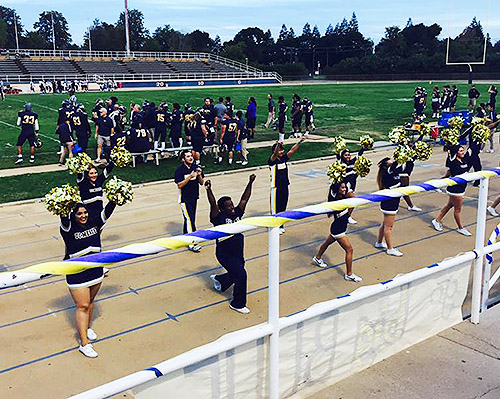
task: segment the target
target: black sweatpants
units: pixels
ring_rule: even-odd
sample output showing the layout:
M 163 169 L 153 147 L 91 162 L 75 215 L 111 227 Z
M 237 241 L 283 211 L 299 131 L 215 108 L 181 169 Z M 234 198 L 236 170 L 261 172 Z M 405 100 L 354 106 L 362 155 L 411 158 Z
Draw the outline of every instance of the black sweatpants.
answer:
M 287 206 L 289 195 L 289 188 L 287 184 L 286 186 L 276 187 L 271 187 L 271 213 L 274 214 L 285 211 Z
M 217 275 L 216 279 L 221 283 L 221 288 L 224 293 L 230 286 L 234 284 L 233 291 L 233 298 L 230 304 L 234 307 L 239 309 L 246 306 L 247 288 L 247 273 L 245 269 L 245 263 L 243 257 L 229 254 L 229 255 L 222 253 L 223 251 L 216 249 L 216 256 L 221 265 L 226 269 L 227 273 Z
M 190 233 L 196 231 L 195 221 L 196 213 L 197 201 L 181 202 L 180 204 L 184 220 L 183 230 L 183 234 Z

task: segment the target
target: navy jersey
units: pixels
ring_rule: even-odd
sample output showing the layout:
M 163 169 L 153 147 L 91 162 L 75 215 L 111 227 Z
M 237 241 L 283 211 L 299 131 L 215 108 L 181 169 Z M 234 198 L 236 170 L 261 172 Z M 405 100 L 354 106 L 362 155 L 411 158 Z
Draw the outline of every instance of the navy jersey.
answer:
M 402 172 L 402 168 L 395 162 L 389 167 L 382 169 L 382 184 L 384 189 L 390 189 L 399 187 L 401 183 L 399 174 Z
M 147 128 L 148 129 L 153 128 L 155 125 L 155 108 L 154 108 L 150 106 L 144 109 L 143 123 L 143 127 Z
M 271 187 L 281 187 L 289 185 L 288 170 L 287 162 L 289 159 L 287 154 L 284 154 L 280 159 L 276 158 L 273 162 L 269 157 L 268 164 L 271 170 Z
M 472 150 L 469 148 L 465 154 L 462 160 L 459 160 L 457 156 L 452 157 L 448 157 L 446 161 L 446 166 L 449 170 L 451 176 L 456 176 L 467 172 L 471 169 L 472 165 L 471 158 L 472 154 Z
M 230 256 L 236 256 L 243 259 L 244 245 L 244 238 L 243 234 L 239 233 L 226 237 L 220 238 L 216 240 L 216 248 L 217 256 L 225 257 Z M 219 211 L 219 213 L 214 217 L 209 219 L 214 226 L 234 223 L 240 220 L 243 216 L 244 212 L 236 206 L 234 214 L 227 214 Z
M 178 199 L 179 203 L 191 202 L 196 201 L 199 197 L 199 184 L 197 176 L 191 178 L 189 182 L 183 187 L 179 189 L 179 197 Z M 184 181 L 192 172 L 197 170 L 198 166 L 193 163 L 189 168 L 183 163 L 175 170 L 174 181 L 177 183 Z
M 131 128 L 128 134 L 127 149 L 132 153 L 139 153 L 148 152 L 150 149 L 150 139 L 147 130 L 144 128 Z
M 91 130 L 87 115 L 84 112 L 80 111 L 75 111 L 77 112 L 73 113 L 70 119 L 70 124 L 73 130 L 79 134 L 87 134 L 89 137 L 91 134 Z
M 231 102 L 225 102 L 225 104 L 228 114 L 229 112 L 232 116 L 234 113 L 234 104 Z
M 307 101 L 304 105 L 304 114 L 307 115 L 313 115 L 313 105 L 311 101 Z
M 112 119 L 107 116 L 101 117 L 103 116 L 99 117 L 96 123 L 98 127 L 98 135 L 107 137 L 111 136 L 111 131 L 114 126 Z
M 185 129 L 185 134 L 186 136 L 190 136 L 191 128 L 191 124 L 185 120 L 188 115 L 190 115 L 194 114 L 194 111 L 190 109 L 187 110 L 185 110 L 184 115 L 185 125 L 184 123 Z
M 236 139 L 237 134 L 238 130 L 238 120 L 234 119 L 226 119 L 223 121 L 223 125 L 226 126 L 225 132 L 224 135 L 224 140 L 232 140 Z
M 78 223 L 69 219 L 69 217 L 61 217 L 61 221 L 60 232 L 65 244 L 65 254 L 64 259 L 69 259 L 85 255 L 91 253 L 101 252 L 101 242 L 100 237 L 101 231 L 109 217 L 110 217 L 116 206 L 113 202 L 109 202 L 106 207 L 100 215 L 95 217 L 89 216 L 88 222 L 84 225 Z
M 179 132 L 179 134 L 180 134 L 182 127 L 182 123 L 184 119 L 184 115 L 182 111 L 180 110 L 174 110 L 171 115 L 171 131 Z
M 215 119 L 216 115 L 216 111 L 214 107 L 210 105 L 211 106 L 204 105 L 202 110 L 202 114 L 208 126 L 213 126 L 214 124 Z
M 73 141 L 72 131 L 70 125 L 64 122 L 59 125 L 58 126 L 56 132 L 59 136 L 59 137 L 61 144 L 68 143 Z
M 99 106 L 97 106 L 92 109 L 92 116 L 91 118 L 94 123 L 96 123 L 99 118 L 100 114 L 100 109 L 103 107 Z
M 278 115 L 280 119 L 284 119 L 286 117 L 286 113 L 288 109 L 288 106 L 286 102 L 283 102 L 279 104 L 279 113 Z
M 113 162 L 109 162 L 102 173 L 98 175 L 98 176 L 94 184 L 88 178 L 87 173 L 79 173 L 77 176 L 77 182 L 79 189 L 81 198 L 83 204 L 88 205 L 96 205 L 96 207 L 102 209 L 103 193 L 103 186 L 106 180 L 109 176 L 114 166 Z
M 118 146 L 120 147 L 124 147 L 127 145 L 128 137 L 129 132 L 122 131 L 118 130 L 111 136 L 111 143 L 112 147 Z
M 294 116 L 296 118 L 301 117 L 303 112 L 303 108 L 302 103 L 301 101 L 294 101 L 292 107 L 293 107 L 292 112 L 292 116 Z
M 131 116 L 131 127 L 133 128 L 137 128 L 144 127 L 144 115 L 143 111 L 139 111 L 141 112 L 135 113 Z
M 72 114 L 74 113 L 74 109 L 70 106 L 68 106 L 66 107 L 60 108 L 58 112 L 58 120 L 57 124 L 59 125 L 59 124 L 63 123 L 68 120 L 70 121 L 71 119 Z
M 167 127 L 170 123 L 170 120 L 171 116 L 169 112 L 163 109 L 158 109 L 155 111 L 154 120 L 154 125 L 155 131 L 160 132 L 165 132 L 167 128 Z
M 29 111 L 19 111 L 18 116 L 18 123 L 21 127 L 21 132 L 25 134 L 34 134 L 36 129 L 38 131 L 38 116 L 36 113 Z

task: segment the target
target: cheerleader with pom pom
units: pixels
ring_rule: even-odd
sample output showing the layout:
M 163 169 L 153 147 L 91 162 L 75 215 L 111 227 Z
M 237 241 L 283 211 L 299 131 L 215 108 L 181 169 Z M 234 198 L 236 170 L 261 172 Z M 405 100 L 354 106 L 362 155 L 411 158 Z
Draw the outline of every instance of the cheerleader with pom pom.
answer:
M 90 215 L 95 217 L 99 215 L 103 209 L 103 187 L 106 180 L 110 175 L 114 167 L 114 164 L 111 160 L 100 175 L 96 166 L 92 166 L 87 172 L 77 173 L 77 182 L 82 200 L 82 202 L 86 207 Z
M 333 216 L 334 220 L 330 228 L 330 234 L 318 250 L 317 254 L 313 258 L 313 263 L 318 266 L 326 269 L 328 265 L 321 257 L 331 244 L 333 244 L 336 240 L 345 252 L 346 273 L 344 276 L 345 280 L 357 282 L 361 282 L 362 278 L 353 273 L 352 270 L 353 248 L 346 234 L 349 215 L 349 209 L 343 209 L 345 210 L 331 212 L 328 216 L 331 217 Z M 340 182 L 338 183 L 333 183 L 330 187 L 328 197 L 328 201 L 333 201 L 348 198 L 348 189 L 345 182 Z
M 378 248 L 385 249 L 388 255 L 400 257 L 404 254 L 397 249 L 393 247 L 392 237 L 392 233 L 396 215 L 399 207 L 400 197 L 397 197 L 386 200 L 380 202 L 380 208 L 384 215 L 383 222 L 379 229 L 377 242 L 375 243 L 375 247 Z M 377 176 L 377 182 L 380 189 L 391 189 L 399 187 L 401 185 L 400 176 L 402 169 L 396 160 L 386 157 L 378 163 L 379 169 Z
M 447 187 L 447 192 L 449 196 L 448 202 L 441 210 L 439 216 L 431 221 L 431 223 L 435 230 L 439 231 L 443 230 L 442 220 L 451 209 L 454 208 L 454 217 L 458 228 L 457 232 L 465 236 L 471 236 L 472 234 L 466 229 L 464 227 L 461 220 L 461 214 L 463 199 L 466 189 L 467 183 L 462 183 Z M 450 149 L 448 157 L 446 161 L 446 166 L 448 169 L 444 178 L 455 176 L 468 172 L 472 166 L 472 151 L 470 147 L 467 151 L 462 146 L 456 145 Z

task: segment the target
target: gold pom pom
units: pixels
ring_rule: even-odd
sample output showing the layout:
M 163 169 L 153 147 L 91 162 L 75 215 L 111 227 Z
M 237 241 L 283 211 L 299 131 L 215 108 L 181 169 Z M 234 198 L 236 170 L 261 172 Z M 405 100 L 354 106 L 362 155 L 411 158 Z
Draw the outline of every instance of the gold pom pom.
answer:
M 69 215 L 72 210 L 73 210 L 77 203 L 81 202 L 81 199 L 79 191 L 77 188 L 67 184 L 60 187 L 55 187 L 51 189 L 49 193 L 45 195 L 42 201 L 45 205 L 47 210 L 52 213 L 56 215 L 62 215 L 64 216 Z
M 405 129 L 401 126 L 399 126 L 395 128 L 389 133 L 389 140 L 394 143 L 396 144 L 400 144 L 404 145 L 408 143 L 408 138 L 407 138 Z
M 93 165 L 92 158 L 91 160 L 90 156 L 83 152 L 81 152 L 75 156 L 67 159 L 66 164 L 68 169 L 71 174 L 76 174 L 83 173 L 89 170 Z
M 474 142 L 483 144 L 487 142 L 490 136 L 490 129 L 486 126 L 483 124 L 476 124 L 473 128 L 472 132 L 471 137 Z
M 433 151 L 430 145 L 429 144 L 422 141 L 416 141 L 414 150 L 418 159 L 422 161 L 426 161 L 430 159 L 432 155 Z
M 133 194 L 132 183 L 119 179 L 115 176 L 106 183 L 104 189 L 107 199 L 121 206 L 133 200 Z
M 400 145 L 394 152 L 393 157 L 397 163 L 401 165 L 409 161 L 411 161 L 415 159 L 415 153 L 413 149 L 407 145 Z
M 453 129 L 445 128 L 440 131 L 440 136 L 444 142 L 446 146 L 453 146 L 458 144 L 460 135 L 459 130 L 455 129 Z
M 365 177 L 369 174 L 370 170 L 370 168 L 373 164 L 373 162 L 369 159 L 363 156 L 358 156 L 354 164 L 354 170 L 359 177 Z
M 340 136 L 338 136 L 333 138 L 333 152 L 336 154 L 340 154 L 341 151 L 347 148 L 347 146 L 346 142 L 344 138 Z
M 124 147 L 120 146 L 115 146 L 112 150 L 110 154 L 111 158 L 115 165 L 119 167 L 124 167 L 131 163 L 132 161 L 132 156 L 130 152 Z
M 458 131 L 463 127 L 464 123 L 464 119 L 458 116 L 454 116 L 448 120 L 448 126 L 452 129 L 457 129 Z
M 344 163 L 339 161 L 336 161 L 327 167 L 327 174 L 330 180 L 334 183 L 338 183 L 340 182 L 346 177 L 347 173 L 347 167 Z
M 424 137 L 430 137 L 431 135 L 432 130 L 431 126 L 427 123 L 421 123 L 419 127 L 419 131 L 422 135 Z
M 374 146 L 374 141 L 372 137 L 368 135 L 364 135 L 359 137 L 359 142 L 361 146 L 361 147 L 367 150 L 372 150 Z

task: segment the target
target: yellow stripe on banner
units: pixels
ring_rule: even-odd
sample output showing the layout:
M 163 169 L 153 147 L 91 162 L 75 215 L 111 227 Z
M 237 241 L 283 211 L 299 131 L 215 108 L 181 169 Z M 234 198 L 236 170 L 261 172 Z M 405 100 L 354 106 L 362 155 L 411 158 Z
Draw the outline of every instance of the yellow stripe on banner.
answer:
M 190 243 L 184 241 L 176 238 L 172 238 L 168 237 L 166 238 L 162 238 L 154 240 L 150 242 L 148 242 L 148 244 L 157 245 L 167 249 L 178 249 L 183 247 L 187 247 Z
M 497 177 L 498 175 L 497 173 L 490 171 L 478 171 L 480 172 L 475 172 L 487 178 Z
M 262 227 L 278 227 L 286 223 L 295 220 L 293 219 L 281 217 L 262 216 L 260 217 L 252 217 L 244 219 L 236 223 L 239 223 L 253 226 Z
M 345 200 L 336 200 L 338 201 L 326 202 L 320 204 L 320 205 L 335 211 L 339 211 L 343 210 L 347 208 L 354 208 L 354 206 L 353 205 L 349 205 Z
M 422 192 L 419 190 L 413 189 L 410 187 L 399 187 L 393 190 L 401 193 L 404 195 L 411 195 L 416 194 Z
M 46 274 L 62 275 L 73 274 L 79 273 L 88 269 L 102 266 L 102 264 L 97 264 L 89 262 L 78 262 L 74 261 L 68 262 L 59 261 L 55 262 L 48 262 L 36 265 L 31 266 L 15 272 L 35 273 Z

